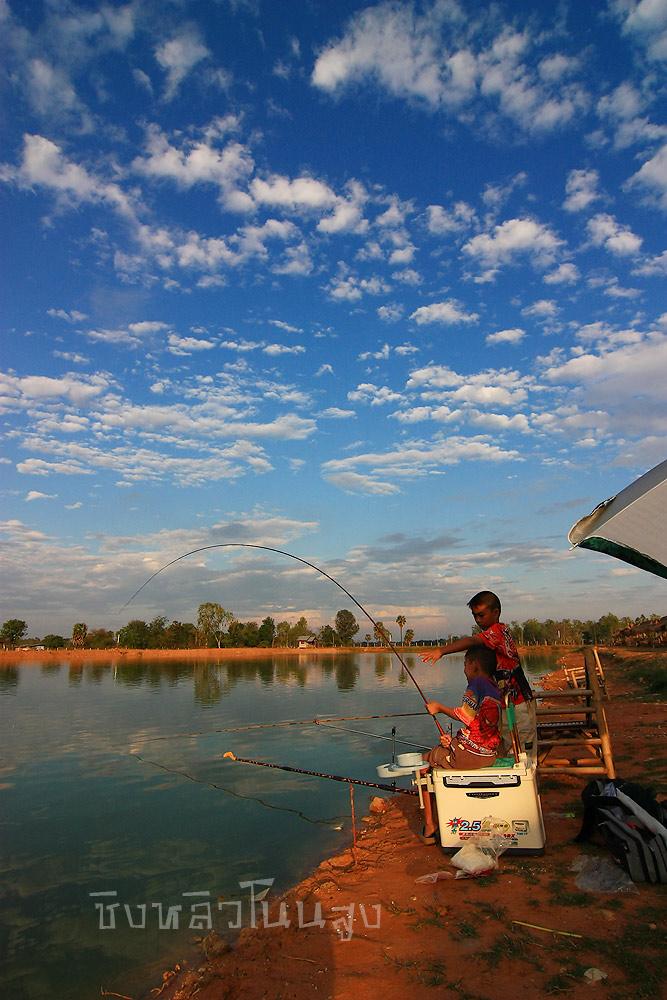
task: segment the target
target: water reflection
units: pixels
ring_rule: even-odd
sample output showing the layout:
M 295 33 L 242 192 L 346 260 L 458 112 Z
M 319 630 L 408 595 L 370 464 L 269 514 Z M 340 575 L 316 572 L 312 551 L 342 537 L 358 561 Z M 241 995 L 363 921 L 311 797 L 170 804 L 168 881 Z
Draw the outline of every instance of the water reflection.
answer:
M 154 901 L 176 906 L 189 892 L 210 892 L 212 898 L 239 898 L 239 882 L 249 878 L 274 878 L 277 892 L 304 876 L 324 856 L 341 850 L 349 837 L 350 798 L 348 785 L 224 760 L 226 749 L 239 756 L 376 781 L 376 765 L 390 758 L 390 744 L 373 737 L 390 735 L 395 724 L 399 740 L 433 746 L 434 724 L 400 664 L 386 653 L 306 654 L 224 659 L 156 660 L 111 656 L 108 661 L 39 660 L 0 668 L 0 747 L 3 806 L 0 905 L 0 947 L 6 958 L 2 985 L 13 1000 L 80 1000 L 99 995 L 101 987 L 129 996 L 146 982 L 146 966 L 154 978 L 187 948 L 193 932 L 187 928 L 160 931 L 156 922 L 141 932 L 122 925 L 112 932 L 100 933 L 90 892 L 114 892 L 132 908 Z M 447 703 L 461 695 L 462 656 L 427 666 L 413 656 L 422 689 Z M 312 724 L 315 718 L 346 718 L 418 712 L 415 717 L 346 722 L 337 729 Z M 299 725 L 238 731 L 241 726 L 267 726 L 291 720 Z M 355 800 L 362 815 L 368 789 L 359 790 Z

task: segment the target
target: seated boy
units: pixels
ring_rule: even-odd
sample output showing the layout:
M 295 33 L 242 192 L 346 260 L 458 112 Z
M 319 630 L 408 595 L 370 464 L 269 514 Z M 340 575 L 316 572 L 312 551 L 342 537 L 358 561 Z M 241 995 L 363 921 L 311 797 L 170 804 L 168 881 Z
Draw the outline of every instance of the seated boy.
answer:
M 475 622 L 481 631 L 477 634 L 459 639 L 451 643 L 423 652 L 420 656 L 424 662 L 435 662 L 443 655 L 462 651 L 482 644 L 495 651 L 497 658 L 497 669 L 495 678 L 506 697 L 514 705 L 517 730 L 522 748 L 535 755 L 537 747 L 536 713 L 532 690 L 521 665 L 515 643 L 508 628 L 500 622 L 501 604 L 497 595 L 489 591 L 482 591 L 474 596 L 468 603 Z M 500 729 L 502 737 L 508 730 L 504 712 Z
M 469 770 L 493 766 L 500 741 L 499 727 L 502 708 L 502 695 L 493 678 L 497 665 L 496 653 L 485 645 L 477 645 L 467 650 L 464 660 L 464 671 L 468 684 L 463 696 L 461 706 L 454 709 L 432 700 L 425 705 L 432 716 L 441 713 L 465 724 L 454 737 L 445 735 L 440 737 L 440 744 L 423 755 L 424 761 L 431 765 L 452 770 Z M 430 794 L 424 797 L 424 827 L 419 838 L 425 843 L 433 845 L 436 841 L 436 824 Z

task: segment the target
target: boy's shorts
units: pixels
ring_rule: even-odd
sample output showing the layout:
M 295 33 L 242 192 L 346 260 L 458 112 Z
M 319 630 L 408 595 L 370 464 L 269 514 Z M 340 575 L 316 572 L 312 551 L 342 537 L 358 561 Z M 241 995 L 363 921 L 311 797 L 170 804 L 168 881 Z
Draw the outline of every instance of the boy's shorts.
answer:
M 496 754 L 476 754 L 461 745 L 455 736 L 447 749 L 439 744 L 425 755 L 426 762 L 434 766 L 457 771 L 462 770 L 470 770 L 493 766 L 496 759 Z

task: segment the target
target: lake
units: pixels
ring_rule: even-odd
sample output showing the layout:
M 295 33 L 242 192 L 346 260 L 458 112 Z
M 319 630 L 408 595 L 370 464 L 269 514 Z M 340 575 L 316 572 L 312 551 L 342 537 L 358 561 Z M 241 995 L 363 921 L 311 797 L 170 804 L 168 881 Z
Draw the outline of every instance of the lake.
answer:
M 417 691 L 395 657 L 378 652 L 331 654 L 295 653 L 244 659 L 225 658 L 224 649 L 217 660 L 128 658 L 110 655 L 107 662 L 32 661 L 0 668 L 0 785 L 2 800 L 0 855 L 0 946 L 4 992 L 15 1000 L 91 1000 L 105 990 L 130 996 L 160 981 L 162 972 L 193 952 L 194 942 L 212 927 L 223 936 L 230 924 L 251 919 L 249 897 L 271 881 L 276 895 L 308 874 L 323 858 L 342 851 L 351 841 L 349 784 L 232 761 L 223 754 L 377 782 L 376 766 L 391 759 L 393 726 L 397 753 L 436 744 L 438 733 Z M 426 695 L 448 704 L 458 704 L 464 683 L 462 656 L 451 656 L 427 667 L 412 652 L 404 657 Z M 533 679 L 556 667 L 554 659 L 541 653 L 523 660 Z M 373 789 L 354 785 L 356 823 L 366 814 Z M 391 714 L 420 712 L 414 716 L 312 724 L 312 720 Z

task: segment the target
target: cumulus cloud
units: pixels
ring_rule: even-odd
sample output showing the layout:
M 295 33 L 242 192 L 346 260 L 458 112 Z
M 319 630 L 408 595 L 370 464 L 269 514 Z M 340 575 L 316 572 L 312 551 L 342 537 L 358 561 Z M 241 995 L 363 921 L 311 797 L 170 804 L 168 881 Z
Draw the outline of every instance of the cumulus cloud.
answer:
M 74 207 L 86 203 L 105 204 L 127 218 L 134 218 L 134 206 L 131 199 L 116 182 L 103 180 L 65 157 L 57 144 L 43 136 L 26 134 L 23 138 L 22 162 L 19 167 L 4 165 L 0 166 L 0 179 L 27 189 L 38 187 L 49 189 L 62 206 Z
M 563 245 L 563 241 L 553 233 L 550 227 L 527 218 L 514 218 L 496 226 L 491 232 L 478 234 L 470 239 L 462 248 L 462 252 L 486 268 L 492 276 L 501 266 L 515 263 L 518 258 L 527 258 L 533 266 L 545 269 L 553 264 L 560 249 Z
M 208 57 L 210 53 L 198 36 L 197 30 L 192 27 L 171 39 L 160 44 L 155 51 L 155 56 L 157 61 L 167 74 L 165 94 L 165 100 L 171 100 L 175 95 L 181 83 L 197 64 Z
M 587 228 L 592 242 L 595 246 L 603 247 L 611 253 L 618 256 L 636 256 L 641 248 L 642 238 L 635 235 L 629 228 L 621 226 L 612 215 L 604 214 L 598 214 L 587 222 Z
M 467 229 L 474 223 L 476 216 L 474 209 L 463 201 L 458 201 L 449 211 L 439 205 L 428 205 L 427 210 L 427 222 L 429 231 L 435 235 L 444 235 L 450 233 L 456 233 Z
M 467 313 L 457 301 L 452 299 L 420 307 L 409 316 L 419 325 L 434 323 L 449 325 L 461 323 L 476 323 L 479 318 L 478 313 Z
M 191 337 L 180 337 L 174 334 L 170 334 L 168 338 L 169 350 L 172 353 L 178 355 L 189 355 L 195 352 L 212 350 L 217 344 L 213 341 Z
M 622 2 L 617 1 L 610 6 L 621 22 L 623 33 L 632 37 L 646 48 L 646 52 L 649 58 L 654 61 L 662 61 L 667 60 L 667 7 L 658 0 L 632 0 Z
M 648 160 L 642 166 L 630 179 L 629 185 L 643 187 L 648 193 L 657 197 L 658 202 L 663 209 L 667 209 L 667 144 L 665 144 Z
M 401 484 L 442 470 L 463 461 L 497 462 L 521 460 L 518 452 L 504 449 L 482 434 L 471 437 L 444 437 L 429 441 L 412 441 L 403 443 L 385 452 L 369 452 L 325 462 L 322 467 L 324 478 L 346 491 L 368 493 L 400 492 Z
M 204 135 L 193 139 L 179 134 L 175 142 L 154 124 L 147 129 L 143 154 L 135 158 L 132 165 L 136 172 L 152 179 L 169 179 L 181 188 L 187 189 L 194 186 L 210 184 L 218 188 L 219 201 L 226 210 L 242 213 L 252 211 L 256 203 L 246 189 L 254 170 L 254 160 L 248 148 L 238 141 L 230 141 L 221 146 L 220 140 L 228 131 L 236 129 L 236 119 L 216 120 L 204 130 Z
M 493 41 L 485 46 L 467 32 L 463 8 L 453 3 L 435 3 L 418 10 L 414 4 L 386 2 L 362 11 L 351 17 L 343 37 L 324 46 L 316 61 L 311 79 L 314 86 L 333 94 L 352 84 L 375 84 L 393 96 L 419 102 L 428 109 L 454 114 L 466 114 L 474 99 L 485 99 L 504 116 L 511 118 L 520 128 L 532 132 L 550 131 L 572 120 L 589 102 L 584 89 L 571 78 L 578 67 L 577 60 L 557 53 L 542 58 L 537 68 L 531 66 L 533 50 L 537 43 L 528 31 L 521 33 L 508 29 L 498 31 Z
M 599 199 L 600 195 L 597 189 L 599 182 L 599 174 L 597 170 L 591 169 L 577 169 L 569 172 L 566 182 L 566 199 L 563 204 L 563 208 L 569 212 L 576 212 L 584 210 L 593 202 Z
M 520 328 L 512 328 L 494 332 L 486 336 L 486 343 L 492 345 L 505 343 L 516 344 L 525 338 L 526 334 L 524 330 Z

